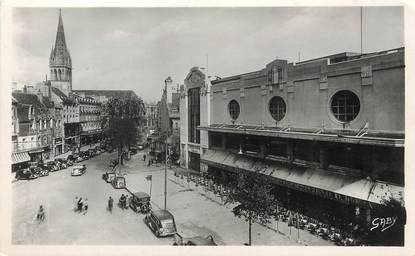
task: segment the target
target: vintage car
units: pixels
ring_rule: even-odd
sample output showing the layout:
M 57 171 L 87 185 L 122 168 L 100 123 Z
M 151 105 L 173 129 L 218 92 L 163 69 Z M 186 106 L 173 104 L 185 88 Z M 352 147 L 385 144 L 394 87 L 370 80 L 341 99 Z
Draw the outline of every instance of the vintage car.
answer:
M 55 162 L 61 163 L 60 164 L 61 169 L 66 169 L 68 166 L 68 161 L 66 159 L 60 158 L 55 158 Z
M 90 150 L 89 148 L 87 152 L 89 156 L 91 158 L 95 156 L 96 156 L 96 150 L 92 148 Z
M 131 209 L 136 212 L 146 213 L 150 211 L 151 207 L 150 202 L 150 197 L 147 193 L 141 192 L 137 192 L 132 194 L 133 195 L 128 198 L 128 204 Z
M 168 211 L 166 210 L 159 210 L 155 211 L 151 211 L 145 216 L 144 221 L 146 224 L 152 231 L 157 237 L 165 236 L 174 235 L 178 232 L 177 231 L 173 215 Z
M 16 179 L 21 180 L 21 179 L 25 179 L 29 180 L 38 178 L 39 177 L 28 168 L 24 169 L 21 169 L 16 172 Z
M 205 236 L 197 236 L 188 238 L 184 238 L 177 234 L 176 233 L 175 239 L 175 243 L 174 241 L 173 245 L 186 246 L 217 246 L 212 236 L 211 235 Z
M 346 246 L 357 246 L 358 244 L 357 240 L 352 238 L 346 238 L 341 241 L 341 245 Z
M 53 171 L 52 172 L 60 170 L 59 166 L 56 164 L 54 160 L 48 160 L 44 162 L 44 166 L 45 165 L 49 167 L 49 171 Z
M 125 188 L 126 186 L 125 178 L 120 176 L 116 176 L 112 181 L 111 183 L 114 188 L 118 189 Z
M 340 245 L 343 239 L 343 236 L 338 232 L 332 232 L 329 236 L 330 241 L 334 242 L 336 245 Z
M 82 160 L 87 160 L 91 157 L 90 156 L 88 151 L 82 151 L 79 153 L 79 157 L 80 156 L 84 159 Z
M 314 232 L 315 234 L 319 226 L 317 224 L 313 223 L 308 223 L 307 225 L 307 229 L 309 232 L 314 234 Z
M 317 229 L 316 234 L 324 239 L 328 239 L 329 234 L 329 230 L 325 227 L 321 227 Z
M 32 170 L 30 171 L 36 175 L 36 176 L 40 177 L 47 176 L 49 175 L 49 171 L 46 169 L 42 169 L 41 167 L 37 166 L 32 166 L 28 169 Z
M 71 176 L 79 176 L 83 175 L 86 171 L 86 165 L 84 164 L 85 165 L 80 165 L 74 166 L 72 167 Z
M 116 177 L 116 173 L 114 172 L 105 172 L 102 176 L 103 179 L 108 183 L 112 183 L 112 182 L 115 178 Z
M 84 159 L 81 155 L 80 157 L 80 154 L 74 154 L 72 155 L 74 160 L 73 161 L 74 163 L 78 163 L 84 161 Z

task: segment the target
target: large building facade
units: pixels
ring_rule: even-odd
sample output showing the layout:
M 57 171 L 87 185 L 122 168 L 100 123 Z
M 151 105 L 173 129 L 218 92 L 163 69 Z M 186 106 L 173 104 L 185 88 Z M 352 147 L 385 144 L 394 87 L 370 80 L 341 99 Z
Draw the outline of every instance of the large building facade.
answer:
M 275 186 L 275 193 L 282 204 L 327 223 L 352 224 L 353 228 L 368 232 L 380 206 L 394 200 L 404 205 L 404 189 L 404 48 L 368 54 L 343 53 L 297 63 L 291 63 L 278 59 L 268 64 L 261 70 L 211 81 L 198 68 L 193 68 L 186 78 L 181 97 L 181 128 L 182 165 L 215 176 L 223 183 L 241 173 L 262 173 L 271 176 Z M 399 219 L 401 225 L 405 221 L 400 214 Z M 398 232 L 394 237 L 403 235 Z

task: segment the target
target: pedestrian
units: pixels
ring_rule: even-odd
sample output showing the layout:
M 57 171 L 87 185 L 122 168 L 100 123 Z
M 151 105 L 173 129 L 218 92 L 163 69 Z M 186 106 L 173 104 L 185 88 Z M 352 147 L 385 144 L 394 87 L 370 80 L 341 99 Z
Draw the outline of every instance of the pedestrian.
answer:
M 82 197 L 80 197 L 77 203 L 78 214 L 79 213 L 83 212 L 82 211 L 83 206 Z
M 149 168 L 150 164 L 150 160 L 148 160 L 148 165 L 147 165 Z
M 74 200 L 73 209 L 74 212 L 78 211 L 77 210 L 78 205 L 77 207 L 78 201 L 78 196 L 76 196 Z
M 128 209 L 127 208 L 128 196 L 128 193 L 125 197 L 124 204 L 124 208 Z
M 84 212 L 83 214 L 85 215 L 87 213 L 88 209 L 88 200 L 86 197 L 83 202 L 83 206 Z
M 39 224 L 45 220 L 45 215 L 44 210 L 42 205 L 40 205 L 36 218 Z
M 113 204 L 113 200 L 111 196 L 110 195 L 108 202 L 108 209 L 110 212 L 111 214 L 112 212 Z
M 143 156 L 143 160 L 145 163 L 146 159 L 146 154 L 144 154 Z

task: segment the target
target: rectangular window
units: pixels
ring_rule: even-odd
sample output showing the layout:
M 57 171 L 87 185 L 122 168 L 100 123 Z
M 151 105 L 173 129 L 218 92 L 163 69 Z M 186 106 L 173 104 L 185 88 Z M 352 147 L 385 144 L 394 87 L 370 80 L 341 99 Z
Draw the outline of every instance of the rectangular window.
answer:
M 283 157 L 287 157 L 287 144 L 283 142 L 275 141 L 271 141 L 271 142 L 267 144 L 267 151 L 268 155 L 273 156 Z
M 189 111 L 189 142 L 198 143 L 200 143 L 200 132 L 201 131 L 197 130 L 197 126 L 200 125 L 200 88 L 193 88 L 188 91 L 189 104 Z
M 210 136 L 211 147 L 222 147 L 222 137 L 221 135 L 216 133 L 212 133 Z

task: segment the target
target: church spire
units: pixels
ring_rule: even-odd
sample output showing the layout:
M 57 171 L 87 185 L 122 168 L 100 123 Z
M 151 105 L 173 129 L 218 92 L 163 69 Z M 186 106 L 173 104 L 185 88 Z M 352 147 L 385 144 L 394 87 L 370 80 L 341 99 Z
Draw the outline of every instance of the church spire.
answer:
M 57 31 L 54 47 L 52 46 L 49 62 L 50 74 L 50 79 L 54 84 L 55 86 L 60 88 L 63 92 L 68 93 L 72 90 L 72 66 L 70 54 L 66 44 L 63 22 L 61 9 L 59 9 L 59 15 Z
M 61 11 L 61 9 L 59 9 L 59 18 L 57 32 L 55 44 L 55 49 L 59 49 L 60 47 L 66 50 L 66 43 L 64 30 L 62 18 Z

